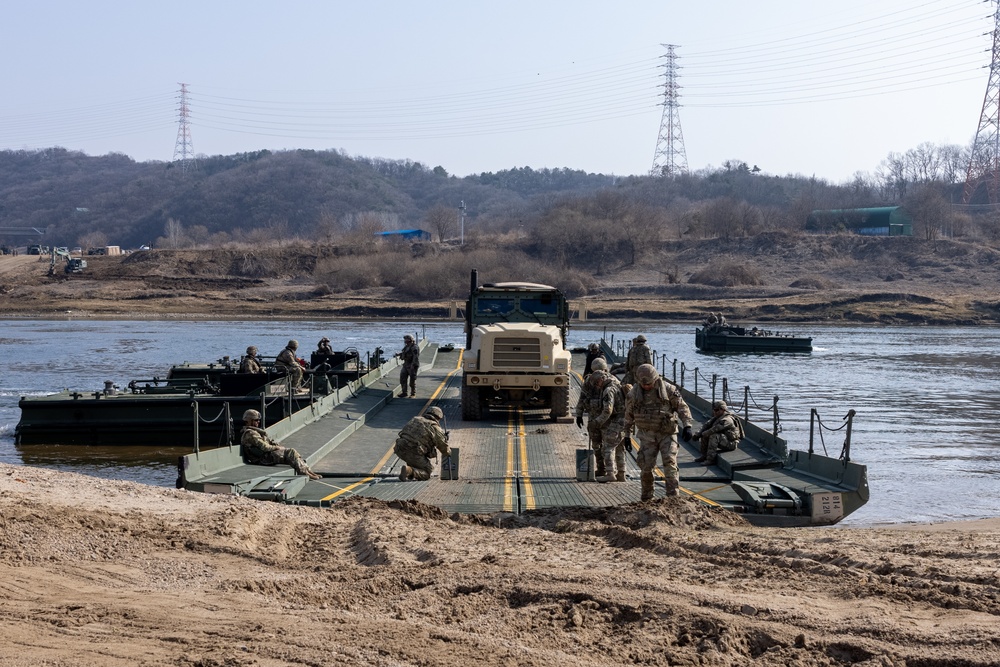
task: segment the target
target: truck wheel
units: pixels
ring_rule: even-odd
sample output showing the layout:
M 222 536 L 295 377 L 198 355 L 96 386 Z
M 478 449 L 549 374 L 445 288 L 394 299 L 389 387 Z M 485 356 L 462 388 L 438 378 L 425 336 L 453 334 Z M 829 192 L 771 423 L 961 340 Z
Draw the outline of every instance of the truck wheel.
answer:
M 481 391 L 463 384 L 461 394 L 462 419 L 468 421 L 478 421 L 483 418 L 484 410 L 481 398 Z
M 555 420 L 569 416 L 569 387 L 556 387 L 552 389 L 551 398 L 551 407 L 550 414 L 551 418 Z

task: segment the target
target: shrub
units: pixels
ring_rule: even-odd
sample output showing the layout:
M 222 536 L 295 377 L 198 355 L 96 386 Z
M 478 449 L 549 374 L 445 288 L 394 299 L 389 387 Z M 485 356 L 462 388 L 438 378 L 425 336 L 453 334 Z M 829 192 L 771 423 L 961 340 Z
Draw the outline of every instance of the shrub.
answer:
M 756 267 L 733 261 L 719 261 L 711 264 L 704 269 L 693 274 L 689 279 L 688 283 L 700 284 L 721 287 L 764 285 L 764 281 Z
M 805 276 L 790 283 L 789 287 L 803 289 L 807 289 L 824 290 L 836 287 L 836 283 L 822 276 Z

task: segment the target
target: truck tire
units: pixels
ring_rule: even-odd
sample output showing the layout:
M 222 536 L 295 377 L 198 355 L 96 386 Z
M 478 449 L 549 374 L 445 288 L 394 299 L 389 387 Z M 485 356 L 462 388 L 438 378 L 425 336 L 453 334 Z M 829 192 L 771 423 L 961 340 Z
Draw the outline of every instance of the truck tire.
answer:
M 468 421 L 480 421 L 484 415 L 484 407 L 482 403 L 481 394 L 480 390 L 463 384 L 461 394 L 462 419 Z
M 550 417 L 555 420 L 569 416 L 570 411 L 569 404 L 569 389 L 567 385 L 563 387 L 553 387 L 551 394 L 551 402 Z

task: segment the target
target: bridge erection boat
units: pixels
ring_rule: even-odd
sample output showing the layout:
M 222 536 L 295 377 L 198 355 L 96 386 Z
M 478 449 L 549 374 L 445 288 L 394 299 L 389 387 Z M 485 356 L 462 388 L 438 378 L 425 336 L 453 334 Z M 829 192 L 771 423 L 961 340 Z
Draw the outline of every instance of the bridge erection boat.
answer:
M 777 352 L 807 353 L 812 351 L 812 338 L 785 334 L 762 329 L 731 325 L 707 325 L 694 331 L 697 350 L 708 353 L 743 353 L 754 352 L 758 353 Z

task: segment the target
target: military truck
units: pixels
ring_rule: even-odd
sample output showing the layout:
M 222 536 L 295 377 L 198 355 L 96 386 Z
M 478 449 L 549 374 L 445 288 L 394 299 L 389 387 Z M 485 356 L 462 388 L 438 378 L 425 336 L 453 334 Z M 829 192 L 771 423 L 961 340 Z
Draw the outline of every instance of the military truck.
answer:
M 462 415 L 465 420 L 481 420 L 492 407 L 516 407 L 548 410 L 553 420 L 569 417 L 569 398 L 571 353 L 566 347 L 569 313 L 568 301 L 555 287 L 531 283 L 512 282 L 478 285 L 478 271 L 472 270 L 470 295 L 465 308 L 466 351 L 463 360 L 463 375 L 461 397 Z

